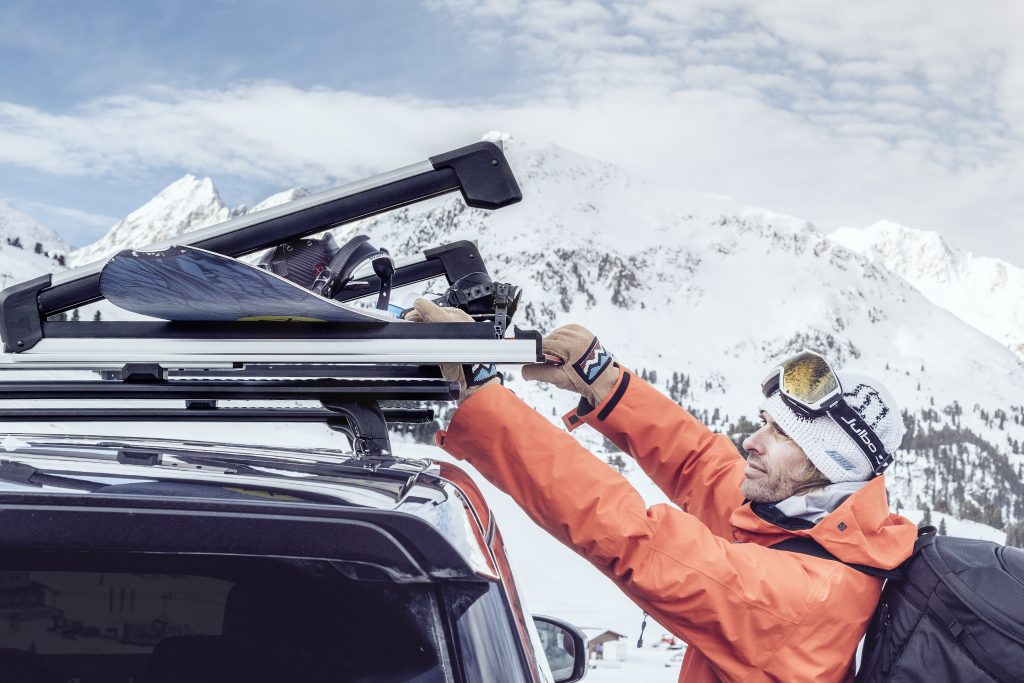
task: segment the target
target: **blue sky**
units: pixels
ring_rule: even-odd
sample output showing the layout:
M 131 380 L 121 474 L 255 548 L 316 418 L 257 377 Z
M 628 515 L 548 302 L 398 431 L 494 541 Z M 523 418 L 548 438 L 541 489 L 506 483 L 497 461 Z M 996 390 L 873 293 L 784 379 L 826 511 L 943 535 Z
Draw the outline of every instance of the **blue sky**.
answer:
M 510 64 L 496 55 L 484 60 L 451 25 L 449 17 L 417 2 L 404 0 L 320 1 L 216 0 L 199 2 L 184 0 L 98 0 L 80 3 L 8 0 L 0 8 L 2 30 L 0 88 L 7 98 L 26 105 L 62 110 L 103 95 L 130 94 L 155 83 L 176 88 L 220 88 L 233 83 L 265 79 L 280 80 L 302 89 L 320 86 L 385 96 L 400 93 L 427 96 L 466 98 L 492 95 L 500 91 L 499 83 L 508 77 Z
M 788 0 L 451 0 L 351 2 L 8 2 L 0 13 L 0 195 L 81 245 L 186 172 L 212 176 L 228 204 L 252 203 L 277 190 L 299 185 L 315 189 L 410 163 L 500 129 L 528 142 L 552 142 L 622 166 L 639 175 L 692 190 L 728 194 L 737 200 L 813 220 L 822 230 L 886 219 L 941 232 L 962 247 L 1024 264 L 1024 192 L 1024 7 L 1010 2 L 939 3 L 905 0 L 823 3 Z
M 498 97 L 517 69 L 498 52 L 482 56 L 450 24 L 449 17 L 408 0 L 371 0 L 339 2 L 245 0 L 128 2 L 111 0 L 78 3 L 14 0 L 0 5 L 0 102 L 34 109 L 41 115 L 80 117 L 104 98 L 129 97 L 152 92 L 154 88 L 208 93 L 245 84 L 278 82 L 302 91 L 318 88 L 384 97 L 396 95 L 459 101 Z M 101 173 L 61 169 L 59 164 L 14 163 L 0 159 L 0 198 L 4 196 L 58 230 L 75 244 L 86 243 L 183 173 L 216 173 L 192 164 L 138 161 L 122 169 L 106 168 Z M 216 177 L 224 199 L 236 204 L 256 201 L 281 188 L 288 179 L 253 179 L 243 172 Z M 349 127 L 340 119 L 335 129 L 321 132 L 327 138 Z

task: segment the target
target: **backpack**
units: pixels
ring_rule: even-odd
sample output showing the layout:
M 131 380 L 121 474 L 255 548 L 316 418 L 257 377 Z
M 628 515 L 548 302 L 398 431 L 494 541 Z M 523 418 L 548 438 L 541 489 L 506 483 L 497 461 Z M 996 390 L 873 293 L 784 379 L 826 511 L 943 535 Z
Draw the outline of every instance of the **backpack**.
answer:
M 894 571 L 843 563 L 864 573 L 887 579 L 877 607 L 869 623 L 856 679 L 857 683 L 896 682 L 948 683 L 985 681 L 1024 682 L 1024 550 L 985 541 L 936 535 L 934 527 L 923 527 L 911 556 Z M 771 547 L 842 562 L 810 538 L 791 538 Z

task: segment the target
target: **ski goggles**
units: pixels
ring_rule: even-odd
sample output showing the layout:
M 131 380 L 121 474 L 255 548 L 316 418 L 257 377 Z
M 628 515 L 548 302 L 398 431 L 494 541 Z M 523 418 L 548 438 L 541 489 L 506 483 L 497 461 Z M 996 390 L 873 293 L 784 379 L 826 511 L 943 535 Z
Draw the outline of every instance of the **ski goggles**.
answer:
M 874 430 L 844 398 L 843 389 L 838 376 L 823 356 L 808 350 L 803 351 L 783 361 L 771 371 L 762 382 L 762 393 L 766 398 L 778 391 L 784 403 L 798 414 L 808 418 L 814 418 L 827 415 L 852 438 L 868 459 L 875 476 L 881 474 L 893 460 L 893 456 L 887 452 Z

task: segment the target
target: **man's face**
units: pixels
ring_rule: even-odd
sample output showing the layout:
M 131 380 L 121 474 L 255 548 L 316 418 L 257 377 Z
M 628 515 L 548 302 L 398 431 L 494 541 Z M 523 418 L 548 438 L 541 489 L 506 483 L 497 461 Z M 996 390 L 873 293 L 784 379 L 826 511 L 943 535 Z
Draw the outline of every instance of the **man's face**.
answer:
M 798 485 L 792 478 L 793 473 L 799 471 L 807 460 L 805 453 L 794 441 L 779 428 L 768 413 L 763 411 L 759 414 L 764 424 L 760 429 L 746 438 L 742 444 L 744 449 L 748 453 L 742 486 L 743 495 L 752 502 L 777 503 L 791 496 L 796 492 Z

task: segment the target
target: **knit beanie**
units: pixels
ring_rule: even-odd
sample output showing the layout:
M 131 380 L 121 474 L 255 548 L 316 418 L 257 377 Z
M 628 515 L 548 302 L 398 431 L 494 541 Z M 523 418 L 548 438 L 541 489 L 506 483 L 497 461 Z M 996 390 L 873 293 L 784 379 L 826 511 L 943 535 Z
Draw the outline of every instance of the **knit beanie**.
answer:
M 816 417 L 804 417 L 785 404 L 779 391 L 775 391 L 761 404 L 760 409 L 768 413 L 783 431 L 802 449 L 813 464 L 833 483 L 869 480 L 874 470 L 867 457 L 855 441 L 827 415 Z M 845 400 L 876 433 L 887 453 L 892 454 L 900 447 L 905 431 L 900 410 L 887 390 L 878 382 L 868 377 L 852 374 L 838 373 Z

